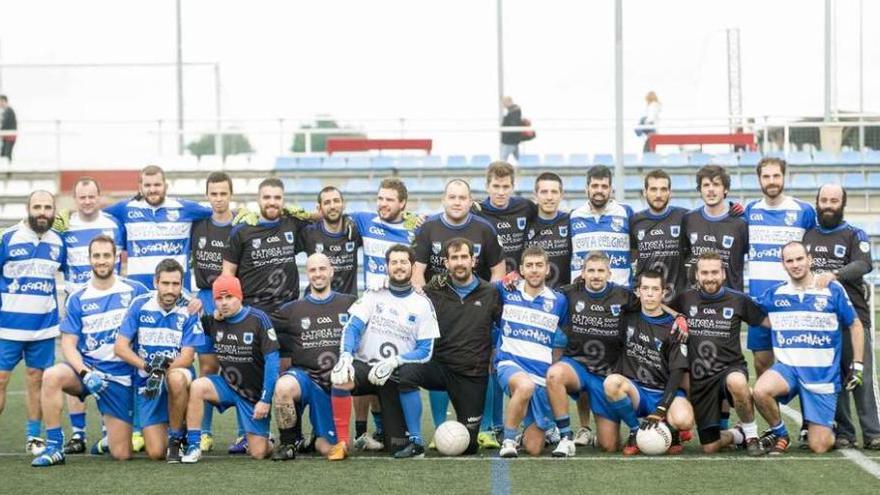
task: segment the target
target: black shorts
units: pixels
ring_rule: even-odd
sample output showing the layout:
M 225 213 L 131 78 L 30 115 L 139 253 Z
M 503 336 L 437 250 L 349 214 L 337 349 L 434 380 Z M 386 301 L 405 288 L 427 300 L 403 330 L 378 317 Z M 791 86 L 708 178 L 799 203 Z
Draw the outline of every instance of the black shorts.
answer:
M 398 370 L 399 386 L 401 391 L 408 391 L 417 390 L 421 387 L 430 390 L 447 391 L 456 413 L 457 420 L 466 426 L 470 434 L 470 444 L 466 453 L 476 453 L 477 447 L 477 436 L 479 432 L 488 380 L 488 376 L 468 376 L 456 373 L 443 364 L 435 361 L 429 361 L 428 363 L 412 364 L 404 364 Z
M 746 364 L 735 364 L 728 367 L 722 371 L 707 379 L 697 381 L 691 380 L 689 398 L 693 407 L 701 445 L 710 444 L 720 439 L 720 426 L 722 403 L 725 399 L 733 406 L 733 399 L 726 386 L 726 381 L 729 374 L 733 372 L 743 373 L 748 381 L 748 372 Z
M 399 397 L 398 380 L 398 372 L 397 370 L 383 386 L 376 386 L 369 381 L 368 376 L 372 366 L 364 362 L 355 360 L 353 364 L 355 375 L 354 379 L 355 387 L 351 392 L 352 396 L 373 395 L 378 395 L 380 402 L 386 438 L 385 446 L 387 451 L 394 452 L 408 443 L 408 437 Z

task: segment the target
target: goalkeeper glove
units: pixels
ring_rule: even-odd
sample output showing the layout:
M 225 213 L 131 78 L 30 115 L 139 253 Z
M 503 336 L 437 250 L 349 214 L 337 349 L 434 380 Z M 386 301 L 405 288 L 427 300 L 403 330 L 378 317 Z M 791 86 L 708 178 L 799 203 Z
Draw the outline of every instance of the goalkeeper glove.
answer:
M 105 378 L 105 375 L 99 371 L 93 370 L 83 370 L 81 373 L 83 384 L 88 392 L 96 398 L 96 400 L 100 400 L 100 393 L 104 391 L 108 387 L 108 383 Z
M 352 382 L 354 378 L 353 358 L 350 352 L 344 352 L 340 354 L 338 362 L 335 365 L 331 372 L 331 383 L 335 385 L 340 385 Z
M 147 399 L 153 399 L 157 397 L 163 385 L 165 377 L 165 372 L 155 372 L 150 374 L 147 380 L 145 388 L 144 395 Z
M 515 271 L 511 271 L 501 278 L 501 283 L 504 288 L 509 291 L 513 291 L 516 290 L 516 286 L 520 279 L 519 274 Z
M 312 221 L 317 220 L 318 217 L 308 212 L 301 207 L 297 206 L 285 206 L 283 209 L 283 214 L 288 217 L 295 218 L 301 220 L 308 221 Z
M 399 356 L 394 356 L 380 361 L 373 366 L 368 374 L 368 378 L 371 383 L 377 386 L 383 386 L 401 363 Z
M 862 385 L 863 381 L 863 363 L 859 362 L 853 362 L 850 367 L 850 370 L 846 380 L 846 384 L 845 386 L 846 390 L 851 391 L 858 387 Z
M 662 406 L 657 406 L 656 410 L 652 413 L 647 416 L 647 421 L 641 425 L 641 429 L 646 429 L 655 428 L 659 423 L 665 419 L 667 412 L 666 407 Z
M 445 271 L 438 274 L 436 274 L 430 279 L 425 287 L 433 290 L 439 290 L 448 285 L 449 281 L 449 273 Z
M 744 208 L 742 204 L 738 202 L 729 201 L 729 215 L 732 217 L 741 217 L 744 213 Z
M 172 359 L 164 354 L 158 354 L 153 356 L 149 362 L 145 363 L 144 371 L 149 375 L 158 374 L 164 374 L 170 366 Z
M 64 208 L 59 210 L 55 215 L 52 227 L 55 231 L 60 232 L 65 232 L 69 230 L 70 213 L 69 209 Z
M 257 225 L 259 218 L 258 214 L 252 211 L 245 207 L 242 207 L 237 210 L 232 222 L 233 225 L 244 223 L 251 226 Z
M 680 315 L 676 316 L 673 324 L 671 328 L 671 335 L 676 336 L 680 343 L 686 342 L 689 334 L 689 329 L 687 319 L 683 314 L 678 314 Z

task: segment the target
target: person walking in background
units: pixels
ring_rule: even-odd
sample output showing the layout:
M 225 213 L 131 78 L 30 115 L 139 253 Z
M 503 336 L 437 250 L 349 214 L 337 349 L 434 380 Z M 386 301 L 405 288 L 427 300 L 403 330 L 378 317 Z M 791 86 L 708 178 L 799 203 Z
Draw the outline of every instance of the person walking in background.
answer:
M 506 161 L 511 154 L 518 160 L 519 154 L 519 145 L 523 133 L 517 130 L 512 132 L 501 132 L 501 143 L 499 160 Z M 523 125 L 521 108 L 516 104 L 510 96 L 504 96 L 501 102 L 506 111 L 501 123 L 502 127 L 513 127 Z
M 0 111 L 2 111 L 2 116 L 0 116 L 0 131 L 17 131 L 17 122 L 15 113 L 8 103 L 8 99 L 6 95 L 0 95 Z M 12 158 L 12 152 L 16 139 L 16 134 L 8 135 L 4 134 L 2 137 L 2 149 L 0 149 L 0 156 L 5 157 L 11 162 Z
M 639 124 L 636 128 L 635 132 L 638 137 L 645 137 L 643 151 L 649 151 L 648 144 L 648 137 L 656 132 L 656 128 L 662 106 L 655 92 L 650 90 L 645 97 L 646 106 L 644 115 L 639 120 Z

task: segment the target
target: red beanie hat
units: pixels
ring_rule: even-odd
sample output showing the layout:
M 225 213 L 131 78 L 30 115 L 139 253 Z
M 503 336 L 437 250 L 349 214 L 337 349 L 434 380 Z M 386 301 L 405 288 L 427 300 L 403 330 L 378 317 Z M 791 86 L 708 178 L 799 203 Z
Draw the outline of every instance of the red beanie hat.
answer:
M 215 300 L 227 295 L 231 295 L 241 300 L 243 299 L 242 289 L 239 281 L 235 276 L 221 275 L 214 281 L 212 291 Z

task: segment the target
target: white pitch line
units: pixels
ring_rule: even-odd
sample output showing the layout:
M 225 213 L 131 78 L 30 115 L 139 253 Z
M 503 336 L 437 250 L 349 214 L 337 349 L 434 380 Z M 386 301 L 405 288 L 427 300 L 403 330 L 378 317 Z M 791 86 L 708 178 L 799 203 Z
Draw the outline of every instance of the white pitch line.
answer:
M 880 464 L 871 459 L 856 449 L 841 449 L 840 452 L 843 458 L 852 462 L 874 477 L 880 480 Z M 801 425 L 803 419 L 800 412 L 786 405 L 780 404 L 780 412 Z

